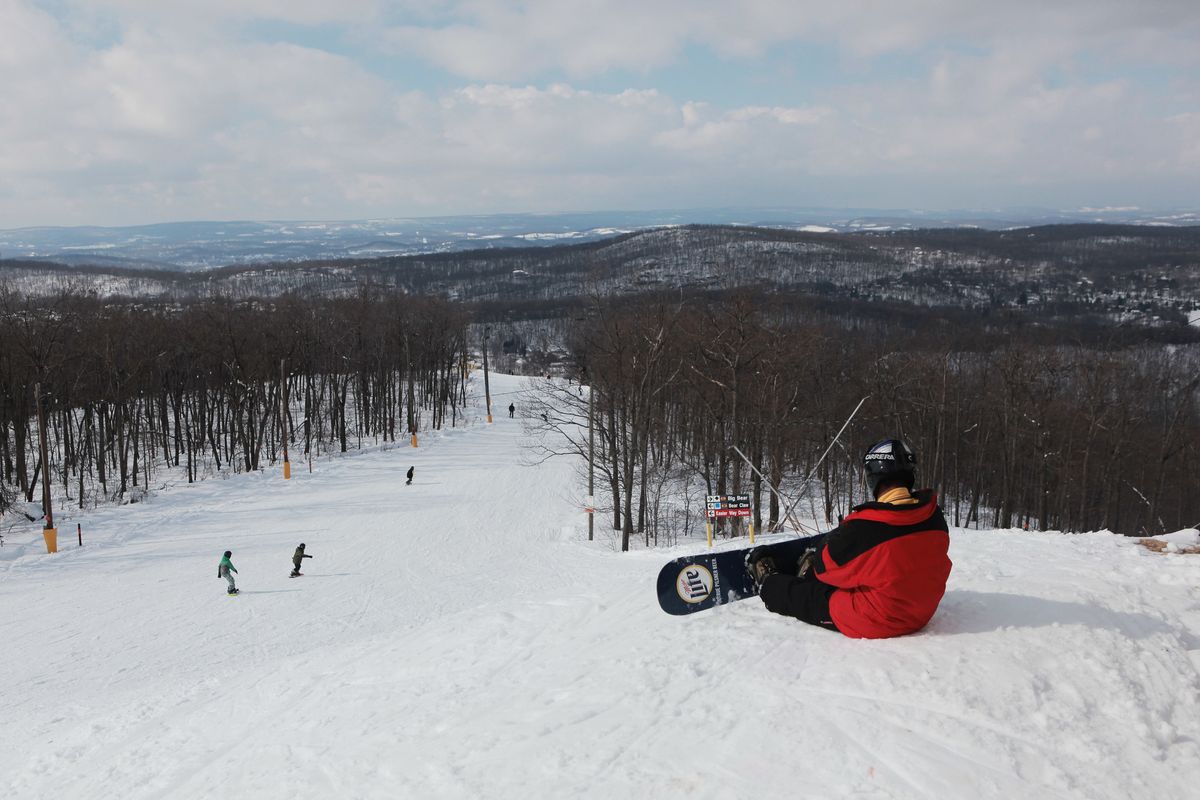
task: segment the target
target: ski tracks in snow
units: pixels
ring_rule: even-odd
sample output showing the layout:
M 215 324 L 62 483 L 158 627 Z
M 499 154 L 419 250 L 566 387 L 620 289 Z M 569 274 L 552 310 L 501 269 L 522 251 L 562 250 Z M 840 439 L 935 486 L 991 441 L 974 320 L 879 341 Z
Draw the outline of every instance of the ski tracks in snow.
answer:
M 1147 553 L 1115 537 L 954 531 L 951 556 L 956 566 L 941 610 L 924 632 L 897 640 L 857 641 L 769 614 L 753 599 L 690 617 L 668 617 L 654 603 L 654 580 L 661 563 L 703 545 L 618 554 L 600 516 L 597 542 L 587 543 L 572 463 L 521 466 L 521 421 L 498 420 L 423 438 L 421 448 L 390 447 L 319 462 L 287 483 L 267 473 L 179 487 L 138 506 L 95 511 L 85 519 L 86 548 L 11 560 L 1 578 L 5 726 L 0 731 L 0 793 L 8 797 L 408 797 L 753 798 L 795 796 L 887 798 L 1187 796 L 1199 781 L 1200 559 Z M 223 549 L 232 549 L 244 595 L 228 599 L 214 572 Z M 291 552 L 303 540 L 312 556 L 301 579 L 288 580 Z M 519 379 L 493 376 L 495 391 L 517 390 Z M 408 466 L 417 468 L 413 486 L 403 485 Z

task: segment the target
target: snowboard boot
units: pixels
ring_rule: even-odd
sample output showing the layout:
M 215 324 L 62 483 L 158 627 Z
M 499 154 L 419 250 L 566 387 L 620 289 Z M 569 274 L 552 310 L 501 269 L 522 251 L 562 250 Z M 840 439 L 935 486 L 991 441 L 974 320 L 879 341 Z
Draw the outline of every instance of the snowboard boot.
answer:
M 770 575 L 778 573 L 778 568 L 773 557 L 767 554 L 764 548 L 754 548 L 746 555 L 746 569 L 753 582 L 756 594 L 760 591 L 764 580 Z
M 819 550 L 816 548 L 808 548 L 800 558 L 798 562 L 797 577 L 803 579 L 809 576 L 818 556 Z

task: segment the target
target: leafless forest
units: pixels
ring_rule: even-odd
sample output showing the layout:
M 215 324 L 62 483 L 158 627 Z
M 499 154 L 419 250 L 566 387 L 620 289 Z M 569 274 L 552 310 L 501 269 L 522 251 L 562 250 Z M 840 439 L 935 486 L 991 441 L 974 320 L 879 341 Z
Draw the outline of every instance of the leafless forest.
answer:
M 0 469 L 5 503 L 20 496 L 33 501 L 40 491 L 34 386 L 39 384 L 49 433 L 50 477 L 73 503 L 137 500 L 153 482 L 156 464 L 180 468 L 189 482 L 224 471 L 252 471 L 280 461 L 284 436 L 292 443 L 291 458 L 300 462 L 310 454 L 361 446 L 365 439 L 377 442 L 407 441 L 410 431 L 455 424 L 463 402 L 466 361 L 465 313 L 435 298 L 363 294 L 347 299 L 285 297 L 269 304 L 213 300 L 183 307 L 100 301 L 67 293 L 39 302 L 7 293 L 0 294 Z
M 50 475 L 58 494 L 77 504 L 137 500 L 165 466 L 190 480 L 277 463 L 285 436 L 295 459 L 405 438 L 414 430 L 459 424 L 468 364 L 487 345 L 495 368 L 550 375 L 521 407 L 543 454 L 587 453 L 588 384 L 593 387 L 598 503 L 623 542 L 668 543 L 699 523 L 704 493 L 751 493 L 759 529 L 780 524 L 784 511 L 773 486 L 811 518 L 830 523 L 863 499 L 857 457 L 872 440 L 899 434 L 919 452 L 921 482 L 938 490 L 953 525 L 1154 534 L 1200 524 L 1200 325 L 1187 323 L 1200 295 L 1200 230 L 1061 225 L 1026 232 L 927 231 L 855 236 L 701 227 L 652 231 L 574 247 L 490 251 L 174 275 L 67 269 L 25 261 L 0 264 L 0 505 L 37 497 L 40 477 L 33 386 L 40 383 L 50 435 Z M 806 485 L 801 484 L 846 418 L 864 396 L 863 409 Z
M 576 325 L 572 346 L 582 379 L 593 387 L 597 494 L 626 548 L 634 535 L 652 544 L 699 524 L 704 494 L 749 493 L 754 497 L 756 529 L 780 524 L 782 511 L 774 486 L 814 518 L 830 523 L 866 498 L 858 470 L 859 456 L 872 441 L 897 434 L 912 442 L 920 456 L 919 483 L 937 489 L 952 525 L 1074 531 L 1106 529 L 1129 534 L 1160 533 L 1200 523 L 1200 480 L 1194 467 L 1200 457 L 1200 348 L 1194 345 L 1083 343 L 1065 330 L 1050 338 L 1043 330 L 993 329 L 984 321 L 930 317 L 928 325 L 828 316 L 785 313 L 750 293 L 731 299 L 665 299 L 597 305 Z M 531 422 L 546 452 L 588 453 L 587 391 L 544 381 Z M 800 484 L 862 398 L 863 408 L 808 484 Z M 690 492 L 687 517 L 681 515 L 679 499 Z M 749 457 L 753 470 L 734 453 L 734 445 Z M 743 532 L 722 525 L 723 536 Z

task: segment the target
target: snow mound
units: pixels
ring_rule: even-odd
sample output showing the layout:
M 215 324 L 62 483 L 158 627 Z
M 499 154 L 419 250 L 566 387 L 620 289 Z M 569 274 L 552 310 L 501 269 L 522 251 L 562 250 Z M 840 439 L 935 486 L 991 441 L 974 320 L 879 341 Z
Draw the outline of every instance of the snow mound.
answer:
M 1200 545 L 1200 530 L 1193 528 L 1189 528 L 1175 532 L 1152 537 L 1152 538 L 1180 546 L 1187 546 Z

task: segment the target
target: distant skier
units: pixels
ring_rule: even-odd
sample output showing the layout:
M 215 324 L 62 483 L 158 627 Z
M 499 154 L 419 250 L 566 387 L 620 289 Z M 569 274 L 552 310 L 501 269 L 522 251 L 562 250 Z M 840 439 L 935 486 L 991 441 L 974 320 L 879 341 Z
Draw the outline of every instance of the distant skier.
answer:
M 407 478 L 406 485 L 411 485 L 414 476 L 415 468 L 411 465 L 406 474 Z
M 915 481 L 916 454 L 902 441 L 889 438 L 871 447 L 864 456 L 863 467 L 867 484 L 875 500 L 855 507 L 833 531 L 809 539 L 809 550 L 791 563 L 777 562 L 763 547 L 752 550 L 746 558 L 747 567 L 767 610 L 836 631 L 853 638 L 886 638 L 908 634 L 923 628 L 933 616 L 943 596 L 952 565 L 948 555 L 949 540 L 947 524 L 932 490 L 911 491 Z
M 236 587 L 233 575 L 238 572 L 231 562 L 231 551 L 226 550 L 218 567 L 218 577 L 227 579 L 228 586 L 227 593 L 231 595 L 236 595 L 239 591 Z
M 508 408 L 510 418 L 513 418 L 515 413 L 515 404 L 511 403 Z
M 289 577 L 297 577 L 303 575 L 300 571 L 303 558 L 313 558 L 312 556 L 305 553 L 306 544 L 302 543 L 295 549 L 293 559 L 294 568 Z

